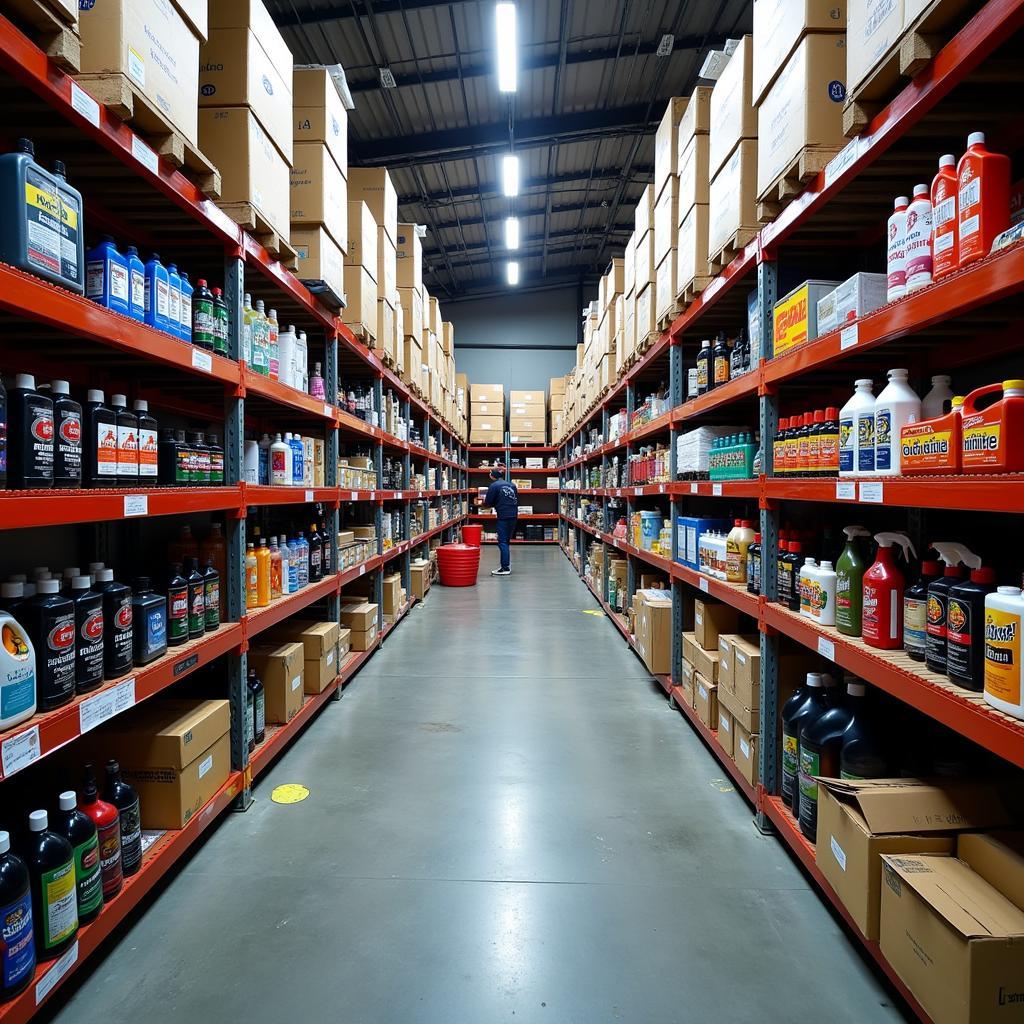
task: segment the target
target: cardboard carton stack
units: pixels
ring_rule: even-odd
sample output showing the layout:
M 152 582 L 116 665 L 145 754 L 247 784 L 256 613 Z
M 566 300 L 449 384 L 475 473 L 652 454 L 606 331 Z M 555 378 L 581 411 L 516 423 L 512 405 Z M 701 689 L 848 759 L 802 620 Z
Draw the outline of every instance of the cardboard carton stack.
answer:
M 661 322 L 676 313 L 677 271 L 678 204 L 679 187 L 677 135 L 679 123 L 688 105 L 688 98 L 670 98 L 655 136 L 654 213 L 654 251 L 656 298 L 655 305 L 656 319 Z
M 657 329 L 657 298 L 655 293 L 657 265 L 655 261 L 654 218 L 654 188 L 652 184 L 645 188 L 637 205 L 635 215 L 634 287 L 635 295 L 634 350 L 639 354 L 646 350 L 651 336 Z
M 739 611 L 726 604 L 709 600 L 695 600 L 691 617 L 688 604 L 684 606 L 684 632 L 682 638 L 682 659 L 687 667 L 684 671 L 684 680 L 691 681 L 691 689 L 685 691 L 702 722 L 710 729 L 719 730 L 719 636 L 724 633 L 736 633 L 739 625 Z M 692 623 L 692 629 L 686 629 L 688 620 Z
M 397 303 L 396 311 L 401 310 L 402 332 L 396 330 L 395 351 L 396 368 L 404 380 L 408 382 L 410 372 L 418 372 L 422 362 L 423 296 L 422 265 L 422 242 L 414 224 L 398 223 L 397 230 L 396 261 Z
M 549 380 L 549 393 L 550 437 L 553 444 L 562 437 L 564 422 L 564 416 L 566 396 L 566 377 L 556 377 Z
M 672 600 L 669 592 L 653 589 L 640 589 L 634 596 L 634 622 L 636 646 L 648 669 L 653 674 L 671 674 L 672 646 Z
M 504 387 L 499 384 L 480 384 L 472 383 L 470 387 L 470 444 L 503 445 L 505 437 L 505 406 Z
M 598 305 L 598 322 L 594 355 L 597 392 L 601 392 L 616 379 L 617 350 L 621 343 L 621 336 L 619 316 L 622 312 L 624 285 L 624 258 L 613 258 L 606 273 L 600 279 Z
M 711 279 L 708 263 L 708 229 L 711 87 L 700 86 L 696 88 L 690 98 L 677 130 L 677 158 L 679 181 L 677 240 L 678 255 L 676 293 L 682 305 L 688 304 L 704 289 Z
M 347 304 L 342 313 L 342 320 L 359 339 L 375 346 L 377 333 L 377 284 L 378 262 L 377 258 L 378 226 L 370 207 L 361 199 L 355 199 L 350 196 L 347 212 L 349 247 L 345 255 L 343 272 L 345 295 Z
M 618 340 L 616 349 L 614 378 L 618 379 L 631 363 L 636 344 L 635 325 L 636 274 L 635 276 L 636 236 L 634 232 L 626 242 L 623 258 L 623 294 L 617 306 Z
M 547 437 L 545 395 L 544 391 L 512 390 L 510 394 L 509 421 L 509 444 L 546 444 Z

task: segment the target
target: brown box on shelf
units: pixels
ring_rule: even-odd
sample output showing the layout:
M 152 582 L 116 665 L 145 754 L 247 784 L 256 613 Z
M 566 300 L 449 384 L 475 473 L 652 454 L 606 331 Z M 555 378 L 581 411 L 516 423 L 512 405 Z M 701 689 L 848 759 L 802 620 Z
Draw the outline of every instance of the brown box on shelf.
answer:
M 757 122 L 756 111 L 752 103 L 752 37 L 746 34 L 740 41 L 713 88 L 710 107 L 710 168 L 712 176 L 716 175 L 740 140 L 757 138 Z
M 530 433 L 543 432 L 545 425 L 544 414 L 541 408 L 536 417 L 518 416 L 514 415 L 509 418 L 509 428 L 511 433 Z
M 677 172 L 677 134 L 680 121 L 686 110 L 689 101 L 687 97 L 673 97 L 668 100 L 665 112 L 655 134 L 655 163 L 654 184 L 655 202 L 657 203 L 666 185 Z
M 655 284 L 646 284 L 637 296 L 635 311 L 635 334 L 637 345 L 657 329 Z
M 638 240 L 648 231 L 653 229 L 654 208 L 656 197 L 653 184 L 645 187 L 635 208 L 635 221 L 634 230 L 635 236 Z
M 760 652 L 759 641 L 756 636 L 748 637 L 732 637 L 733 683 L 733 692 L 750 707 L 759 707 L 760 675 Z
M 418 339 L 407 334 L 404 339 L 404 360 L 403 379 L 408 382 L 420 380 L 423 355 L 421 343 Z
M 293 225 L 323 226 L 343 252 L 348 248 L 347 212 L 348 208 L 345 178 L 326 145 L 318 142 L 295 143 L 292 167 L 290 173 L 290 220 Z
M 347 205 L 347 225 L 348 245 L 345 262 L 347 266 L 361 266 L 376 285 L 378 278 L 378 226 L 369 207 L 361 200 L 353 201 L 350 196 Z
M 634 272 L 635 280 L 634 287 L 638 293 L 645 285 L 656 281 L 657 263 L 655 257 L 655 240 L 653 227 L 642 235 L 637 235 L 637 240 L 634 250 Z
M 717 686 L 695 671 L 694 676 L 694 706 L 701 721 L 710 729 L 716 729 L 718 722 L 718 709 Z
M 400 286 L 398 290 L 399 298 L 403 313 L 403 324 L 404 336 L 415 339 L 418 347 L 420 346 L 420 338 L 422 334 L 422 293 L 420 288 L 409 288 Z
M 385 615 L 396 615 L 402 606 L 401 596 L 401 574 L 393 573 L 383 577 L 383 609 Z
M 957 857 L 966 863 L 975 872 L 998 886 L 1003 894 L 1019 908 L 1024 909 L 1024 831 L 996 831 L 984 833 L 961 833 L 957 839 Z
M 424 599 L 430 584 L 430 568 L 428 560 L 420 563 L 412 563 L 410 570 L 410 575 L 411 587 L 413 596 L 420 600 Z
M 303 647 L 304 672 L 303 676 L 304 692 L 310 694 L 320 693 L 338 674 L 337 652 L 340 627 L 336 622 L 307 622 L 296 620 L 288 620 L 273 629 L 273 637 L 282 641 L 300 643 Z
M 734 635 L 720 634 L 718 644 L 719 657 L 718 664 L 718 677 L 717 681 L 721 690 L 734 691 L 734 672 L 733 651 L 731 641 Z
M 751 733 L 740 724 L 734 721 L 734 761 L 741 774 L 750 785 L 756 788 L 759 780 L 759 756 L 758 752 L 759 736 Z
M 688 99 L 687 106 L 681 117 L 677 130 L 677 166 L 680 162 L 693 137 L 701 135 L 707 136 L 711 128 L 711 98 L 714 89 L 710 86 L 696 86 Z
M 538 406 L 543 410 L 546 400 L 544 391 L 514 390 L 510 392 L 510 405 L 527 405 Z
M 342 320 L 347 325 L 360 325 L 375 335 L 377 322 L 377 288 L 374 280 L 363 266 L 346 263 L 343 269 L 344 288 L 347 304 L 342 313 Z
M 174 0 L 176 6 L 200 41 L 205 43 L 209 33 L 209 0 Z M 72 11 L 73 0 L 50 0 L 50 4 L 57 12 L 69 17 L 76 23 L 78 19 L 78 4 L 74 4 L 74 10 Z
M 665 183 L 655 205 L 654 216 L 654 263 L 659 265 L 671 249 L 675 248 L 677 239 L 679 182 L 678 176 L 673 174 Z
M 523 430 L 518 430 L 514 432 L 510 430 L 509 439 L 510 444 L 534 444 L 541 445 L 546 444 L 547 438 L 546 427 L 542 424 L 541 429 L 533 431 Z
M 694 643 L 688 650 L 689 657 L 698 672 L 711 683 L 718 684 L 719 660 L 719 651 L 707 651 Z
M 750 233 L 758 227 L 756 203 L 757 179 L 758 140 L 744 140 L 730 153 L 712 180 L 709 192 L 708 223 L 708 255 L 715 255 L 728 245 L 738 232 Z
M 719 686 L 719 700 L 721 704 L 727 707 L 736 722 L 740 724 L 750 733 L 760 733 L 760 709 L 758 703 L 751 704 L 734 692 L 723 688 Z
M 342 251 L 324 228 L 319 226 L 309 227 L 301 227 L 292 225 L 290 243 L 296 249 L 298 262 L 296 274 L 301 280 L 312 280 L 323 281 L 340 296 L 345 295 L 344 270 L 344 257 Z
M 477 402 L 475 401 L 470 403 L 470 411 L 471 421 L 473 418 L 490 419 L 504 418 L 504 406 L 503 402 Z
M 341 604 L 340 615 L 340 623 L 355 631 L 365 631 L 372 625 L 377 623 L 378 615 L 378 604 L 362 601 L 353 602 L 349 601 Z
M 887 56 L 899 42 L 904 30 L 904 0 L 858 0 L 848 5 L 847 18 L 847 73 L 845 79 L 848 91 L 855 93 L 883 58 Z
M 348 115 L 340 95 L 328 70 L 322 67 L 300 67 L 294 69 L 293 86 L 293 142 L 321 142 L 327 147 L 343 175 L 347 177 L 348 165 Z
M 388 235 L 384 227 L 378 227 L 377 256 L 377 279 L 379 297 L 387 297 L 390 301 L 397 289 L 396 279 L 397 271 L 397 261 L 395 244 Z
M 679 161 L 677 215 L 677 223 L 681 223 L 691 208 L 697 204 L 706 205 L 709 201 L 709 186 L 710 182 L 709 163 L 709 136 L 702 134 L 691 138 Z
M 636 638 L 637 647 L 649 671 L 654 674 L 667 674 L 671 672 L 672 624 L 672 601 L 658 596 L 645 596 L 640 601 Z
M 706 651 L 718 651 L 718 640 L 721 633 L 738 633 L 740 614 L 738 610 L 729 605 L 709 599 L 694 599 L 694 642 Z
M 255 669 L 265 688 L 266 722 L 274 724 L 287 724 L 301 708 L 303 699 L 304 650 L 302 644 L 293 642 L 274 645 L 257 645 L 250 648 L 248 655 L 250 667 Z
M 678 231 L 677 258 L 677 294 L 689 287 L 696 278 L 710 277 L 708 262 L 709 252 L 709 210 L 707 205 L 699 204 L 692 207 L 684 217 Z
M 360 200 L 366 203 L 378 227 L 382 227 L 391 241 L 395 242 L 397 237 L 398 209 L 397 194 L 386 168 L 349 167 L 348 172 L 348 193 L 350 201 Z
M 375 323 L 375 337 L 378 349 L 389 356 L 394 361 L 397 357 L 395 346 L 395 311 L 390 301 L 386 300 L 378 292 L 378 298 Z
M 717 735 L 719 744 L 732 760 L 734 757 L 734 740 L 735 728 L 733 716 L 727 708 L 721 698 L 721 686 L 719 685 L 718 693 L 719 697 Z
M 470 443 L 484 445 L 499 445 L 504 443 L 504 430 L 500 428 L 496 429 L 487 429 L 471 426 L 470 435 Z
M 417 233 L 415 224 L 399 223 L 397 227 L 396 249 L 397 265 L 397 284 L 399 288 L 422 289 L 422 241 Z
M 361 652 L 366 651 L 371 649 L 376 641 L 377 637 L 377 623 L 375 619 L 370 626 L 363 630 L 351 629 L 350 634 L 351 651 Z
M 675 304 L 675 299 L 677 292 L 678 264 L 677 251 L 674 246 L 664 255 L 656 271 L 656 306 L 657 316 L 659 321 L 671 312 Z M 675 239 L 676 232 L 672 231 Z
M 474 383 L 470 385 L 470 398 L 472 403 L 484 402 L 489 403 L 500 403 L 504 409 L 504 387 L 500 384 L 484 384 Z
M 694 708 L 695 690 L 694 682 L 695 678 L 695 669 L 693 665 L 683 658 L 680 663 L 680 677 L 675 683 L 683 690 L 683 703 L 690 708 Z

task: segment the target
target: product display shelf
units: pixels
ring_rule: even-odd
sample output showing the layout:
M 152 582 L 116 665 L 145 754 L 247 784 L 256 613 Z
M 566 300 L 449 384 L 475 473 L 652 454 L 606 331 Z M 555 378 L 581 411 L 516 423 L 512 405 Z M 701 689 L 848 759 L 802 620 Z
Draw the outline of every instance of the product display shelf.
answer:
M 320 600 L 337 594 L 339 587 L 339 574 L 335 573 L 305 587 L 295 593 L 278 599 L 265 608 L 250 609 L 242 619 L 246 641 Z
M 336 487 L 313 487 L 309 488 L 259 485 L 241 483 L 241 504 L 248 507 L 255 506 L 312 503 L 321 503 L 327 505 L 335 505 L 339 502 L 342 492 Z
M 383 563 L 383 556 L 378 554 L 362 562 L 344 569 L 338 574 L 338 584 L 339 588 L 343 588 L 350 583 L 369 572 L 372 572 L 381 567 Z
M 584 576 L 580 576 L 593 596 L 598 602 L 609 619 L 615 626 L 630 646 L 635 649 L 635 643 L 624 618 L 618 613 L 614 611 L 589 580 Z
M 605 444 L 602 449 L 603 452 L 612 452 L 632 444 L 642 441 L 647 438 L 669 430 L 671 425 L 671 410 L 644 424 L 621 435 Z
M 560 518 L 559 513 L 520 513 L 517 519 L 524 520 L 548 520 L 552 521 Z M 496 516 L 491 513 L 470 513 L 469 518 L 475 519 L 496 521 Z
M 680 580 L 715 598 L 736 608 L 740 611 L 756 619 L 759 615 L 760 601 L 759 597 L 748 592 L 744 586 L 730 583 L 710 577 L 679 563 L 673 563 L 671 570 L 672 578 Z
M 82 963 L 86 961 L 141 903 L 170 868 L 180 859 L 202 834 L 235 800 L 242 789 L 242 772 L 232 772 L 225 783 L 182 829 L 155 833 L 143 832 L 144 841 L 153 838 L 144 854 L 141 869 L 125 881 L 121 892 L 104 908 L 96 919 L 80 928 L 75 942 L 59 959 L 38 965 L 33 983 L 11 1001 L 0 1005 L 0 1023 L 5 1024 L 26 1024 Z

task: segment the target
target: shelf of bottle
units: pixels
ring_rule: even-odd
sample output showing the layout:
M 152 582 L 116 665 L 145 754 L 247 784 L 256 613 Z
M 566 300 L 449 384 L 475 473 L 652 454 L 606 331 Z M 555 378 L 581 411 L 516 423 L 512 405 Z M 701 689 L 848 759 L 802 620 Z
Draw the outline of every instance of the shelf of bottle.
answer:
M 415 547 L 421 544 L 442 532 L 448 528 L 457 526 L 467 517 L 464 515 L 459 515 L 437 526 L 418 535 L 411 540 L 410 547 Z
M 713 481 L 678 481 L 670 483 L 639 484 L 616 488 L 603 488 L 587 491 L 565 491 L 561 493 L 586 493 L 598 496 L 628 498 L 646 496 L 664 496 L 668 497 L 685 496 L 750 498 L 758 498 L 760 494 L 760 481 L 756 479 L 743 480 Z
M 311 488 L 257 485 L 242 483 L 241 488 L 241 507 L 289 504 L 318 503 L 333 505 L 339 502 L 341 493 L 337 487 L 315 487 Z
M 376 555 L 366 560 L 342 570 L 338 578 L 338 583 L 339 589 L 343 589 L 347 585 L 367 573 L 372 572 L 381 567 L 384 560 L 382 555 Z
M 330 596 L 338 592 L 339 584 L 339 574 L 332 574 L 315 583 L 309 584 L 294 594 L 279 598 L 266 607 L 248 610 L 242 621 L 246 640 L 249 641 L 261 633 L 319 600 Z
M 304 414 L 315 419 L 325 420 L 331 426 L 335 425 L 337 414 L 336 407 L 284 383 L 254 371 L 242 362 L 241 367 L 241 379 L 246 395 L 251 394 L 258 395 L 276 404 Z
M 559 513 L 528 513 L 526 514 L 519 514 L 518 520 L 556 520 L 560 518 Z M 496 521 L 496 516 L 492 513 L 471 513 L 469 517 L 473 519 L 490 520 Z
M 336 416 L 339 429 L 344 432 L 353 433 L 380 441 L 385 435 L 380 428 L 374 427 L 350 413 L 337 408 Z
M 604 445 L 601 450 L 604 453 L 610 453 L 627 446 L 635 444 L 648 437 L 670 431 L 672 414 L 668 411 L 652 420 L 625 433 Z
M 549 540 L 521 539 L 511 538 L 509 541 L 510 544 L 554 544 L 559 542 L 553 538 Z M 481 543 L 488 545 L 495 545 L 499 542 L 495 539 L 484 538 Z
M 710 577 L 679 563 L 673 563 L 671 572 L 672 577 L 686 583 L 756 619 L 759 615 L 760 604 L 758 596 L 749 593 L 744 585 L 730 583 Z
M 562 513 L 561 517 L 572 526 L 588 533 L 599 539 L 603 539 L 605 535 L 599 530 L 581 521 Z

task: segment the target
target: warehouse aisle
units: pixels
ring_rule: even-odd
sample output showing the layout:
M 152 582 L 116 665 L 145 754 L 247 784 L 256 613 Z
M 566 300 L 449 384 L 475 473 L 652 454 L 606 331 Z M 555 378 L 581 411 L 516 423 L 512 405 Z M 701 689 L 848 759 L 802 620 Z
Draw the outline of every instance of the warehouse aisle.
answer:
M 750 809 L 606 620 L 557 547 L 513 549 L 514 576 L 492 579 L 497 549 L 489 547 L 477 588 L 457 591 L 435 587 L 335 703 L 327 708 L 258 787 L 251 811 L 229 817 L 99 965 L 55 1019 L 63 1024 L 112 1019 L 172 1024 L 188 1019 L 271 1024 L 287 1020 L 352 1024 L 443 1024 L 752 1021 L 796 1020 L 813 1011 L 831 1024 L 871 1024 L 903 1020 L 781 846 L 753 830 Z M 288 806 L 270 801 L 272 789 L 286 782 L 309 788 L 308 800 Z

